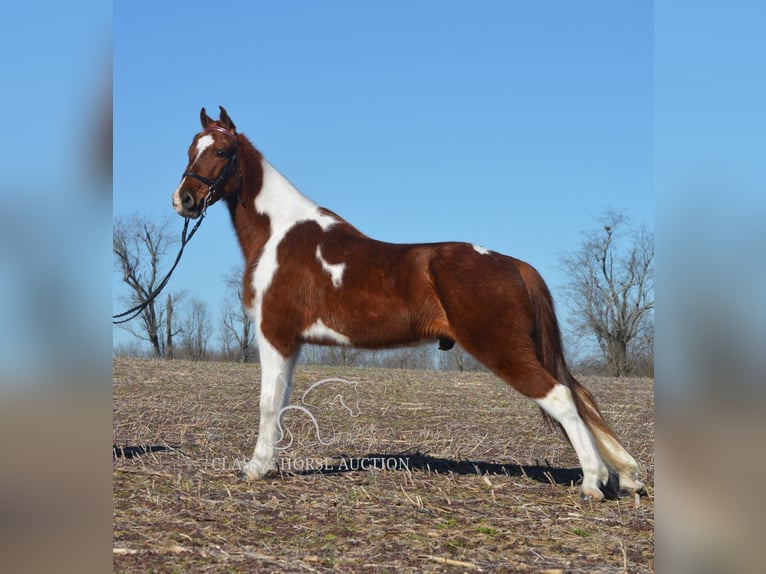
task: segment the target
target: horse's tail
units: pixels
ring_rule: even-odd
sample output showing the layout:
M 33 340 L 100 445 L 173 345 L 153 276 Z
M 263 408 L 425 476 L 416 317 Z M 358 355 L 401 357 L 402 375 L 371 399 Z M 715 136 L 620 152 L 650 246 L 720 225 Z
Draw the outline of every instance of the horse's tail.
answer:
M 615 434 L 605 421 L 595 401 L 589 392 L 571 373 L 566 363 L 559 325 L 555 314 L 553 298 L 546 284 L 538 272 L 531 266 L 523 262 L 519 262 L 519 270 L 526 287 L 532 309 L 534 336 L 537 357 L 544 367 L 557 381 L 569 388 L 578 412 L 593 436 L 597 449 L 608 466 L 620 473 L 634 471 L 636 467 L 635 461 L 626 451 Z M 541 409 L 544 417 L 549 423 L 555 423 L 563 432 L 563 428 Z

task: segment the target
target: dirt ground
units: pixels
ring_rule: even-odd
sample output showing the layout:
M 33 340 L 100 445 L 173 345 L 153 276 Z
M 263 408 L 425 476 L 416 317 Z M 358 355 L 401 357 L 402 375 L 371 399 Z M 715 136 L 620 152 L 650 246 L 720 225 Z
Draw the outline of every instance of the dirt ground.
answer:
M 639 573 L 654 572 L 654 404 L 652 379 L 583 378 L 611 425 L 645 470 L 646 492 L 637 505 L 635 498 L 610 498 L 597 504 L 579 500 L 577 485 L 582 476 L 574 452 L 564 438 L 545 425 L 537 407 L 491 374 L 298 366 L 291 410 L 286 411 L 279 473 L 260 482 L 242 482 L 235 475 L 252 453 L 258 426 L 259 366 L 253 365 L 122 359 L 115 359 L 113 374 L 113 565 L 116 572 L 622 572 Z

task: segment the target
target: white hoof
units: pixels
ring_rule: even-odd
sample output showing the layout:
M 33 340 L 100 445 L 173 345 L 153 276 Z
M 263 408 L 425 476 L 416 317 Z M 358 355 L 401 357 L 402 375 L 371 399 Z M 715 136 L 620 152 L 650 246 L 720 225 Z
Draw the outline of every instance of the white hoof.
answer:
M 257 480 L 265 478 L 269 473 L 276 470 L 275 464 L 271 463 L 264 463 L 259 460 L 252 460 L 237 474 L 238 478 L 245 480 Z
M 589 500 L 600 501 L 604 499 L 604 494 L 599 486 L 606 483 L 608 479 L 608 474 L 605 467 L 599 470 L 598 474 L 584 476 L 580 491 L 580 497 L 584 500 Z
M 582 486 L 580 490 L 580 498 L 584 501 L 594 501 L 598 502 L 604 500 L 604 495 L 602 491 L 598 488 L 594 487 L 588 487 Z

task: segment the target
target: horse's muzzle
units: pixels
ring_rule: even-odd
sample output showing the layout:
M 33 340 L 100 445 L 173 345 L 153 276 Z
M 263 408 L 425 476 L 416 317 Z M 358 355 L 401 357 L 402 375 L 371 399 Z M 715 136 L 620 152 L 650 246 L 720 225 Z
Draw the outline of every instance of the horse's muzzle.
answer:
M 200 216 L 200 210 L 194 198 L 189 192 L 181 192 L 183 193 L 175 192 L 172 197 L 172 204 L 177 213 L 182 216 L 194 219 Z

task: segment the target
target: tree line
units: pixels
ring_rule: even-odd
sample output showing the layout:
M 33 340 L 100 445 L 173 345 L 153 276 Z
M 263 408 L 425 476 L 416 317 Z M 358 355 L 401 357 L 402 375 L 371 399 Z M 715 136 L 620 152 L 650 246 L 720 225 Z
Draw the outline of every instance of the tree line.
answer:
M 560 265 L 568 279 L 563 293 L 572 311 L 569 323 L 562 326 L 568 349 L 575 349 L 574 368 L 580 372 L 618 376 L 640 375 L 652 377 L 654 365 L 654 236 L 645 226 L 634 227 L 624 212 L 611 210 L 600 217 L 596 228 L 583 233 L 583 239 L 577 249 L 561 256 Z M 225 297 L 218 319 L 214 317 L 205 301 L 181 291 L 169 291 L 152 300 L 148 297 L 161 281 L 167 255 L 178 241 L 169 233 L 169 221 L 157 222 L 140 215 L 115 219 L 113 238 L 115 269 L 128 289 L 117 301 L 126 306 L 148 303 L 136 319 L 122 326 L 132 335 L 131 341 L 114 348 L 115 354 L 173 359 L 255 362 L 258 358 L 253 326 L 242 304 L 241 269 L 234 269 L 223 278 Z M 418 368 L 469 371 L 487 369 L 457 345 L 447 352 L 438 350 L 436 342 L 411 347 L 374 351 L 349 348 L 307 345 L 300 356 L 303 363 L 394 368 Z

